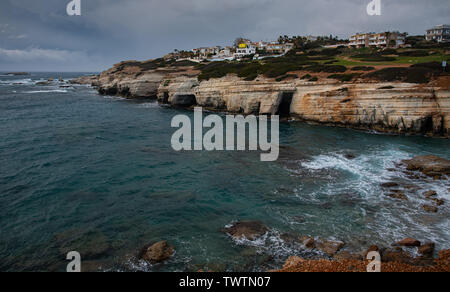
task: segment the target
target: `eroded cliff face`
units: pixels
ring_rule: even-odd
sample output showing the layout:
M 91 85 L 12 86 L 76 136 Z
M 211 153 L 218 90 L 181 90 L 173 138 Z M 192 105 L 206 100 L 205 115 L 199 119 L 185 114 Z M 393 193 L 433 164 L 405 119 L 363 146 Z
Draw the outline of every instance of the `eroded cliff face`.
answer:
M 324 124 L 399 133 L 430 134 L 449 137 L 450 121 L 450 92 L 448 88 L 427 87 L 404 83 L 365 83 L 347 84 L 332 82 L 308 82 L 300 80 L 285 82 L 276 82 L 272 80 L 261 78 L 254 81 L 244 81 L 235 76 L 228 76 L 220 79 L 198 82 L 196 78 L 183 77 L 179 78 L 167 79 L 160 85 L 158 92 L 158 99 L 162 102 L 177 105 L 181 99 L 187 96 L 194 96 L 197 105 L 208 108 L 246 114 L 289 114 L 293 118 L 300 120 Z M 283 107 L 288 103 L 288 113 Z
M 322 124 L 397 133 L 426 134 L 445 137 L 450 137 L 450 88 L 448 84 L 444 86 L 428 86 L 405 83 L 378 83 L 368 81 L 348 84 L 330 80 L 311 82 L 298 79 L 279 82 L 259 76 L 255 81 L 245 81 L 233 75 L 201 82 L 197 80 L 197 72 L 191 68 L 165 68 L 143 72 L 137 68 L 121 69 L 119 64 L 113 68 L 102 73 L 98 80 L 99 92 L 105 94 L 118 94 L 129 97 L 156 97 L 160 102 L 183 107 L 201 106 L 210 109 L 246 114 L 277 114 L 304 121 Z

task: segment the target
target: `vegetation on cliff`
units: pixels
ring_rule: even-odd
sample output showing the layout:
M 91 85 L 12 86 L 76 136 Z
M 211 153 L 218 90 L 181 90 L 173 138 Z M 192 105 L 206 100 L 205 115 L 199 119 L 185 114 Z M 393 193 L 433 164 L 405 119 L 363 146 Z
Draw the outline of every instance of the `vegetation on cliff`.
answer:
M 382 81 L 398 81 L 414 83 L 428 83 L 433 79 L 444 74 L 442 68 L 442 61 L 450 59 L 446 45 L 425 46 L 424 42 L 420 42 L 416 39 L 410 39 L 417 47 L 397 49 L 386 49 L 370 48 L 354 49 L 345 47 L 331 48 L 323 48 L 319 46 L 298 46 L 285 55 L 277 58 L 268 58 L 259 60 L 226 61 L 220 62 L 204 63 L 195 67 L 202 72 L 198 77 L 199 81 L 223 77 L 229 74 L 235 74 L 248 81 L 255 80 L 259 75 L 272 78 L 279 82 L 291 78 L 297 78 L 302 75 L 292 74 L 297 71 L 304 71 L 314 73 L 335 73 L 327 77 L 345 82 L 360 78 L 372 79 Z M 316 82 L 318 76 L 308 78 L 301 78 Z M 351 73 L 346 71 L 363 71 L 369 74 Z

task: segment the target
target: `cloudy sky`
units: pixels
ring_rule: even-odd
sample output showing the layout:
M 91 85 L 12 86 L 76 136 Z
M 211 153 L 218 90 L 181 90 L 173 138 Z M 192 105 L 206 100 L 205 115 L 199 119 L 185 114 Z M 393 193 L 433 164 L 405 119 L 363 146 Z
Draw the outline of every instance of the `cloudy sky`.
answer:
M 366 12 L 366 5 L 372 0 L 81 0 L 82 8 L 82 16 L 67 16 L 66 7 L 70 0 L 0 0 L 0 71 L 101 71 L 122 60 L 144 60 L 161 56 L 175 49 L 189 49 L 202 46 L 215 45 L 230 45 L 237 36 L 246 37 L 255 40 L 272 40 L 281 35 L 337 35 L 343 38 L 357 32 L 396 30 L 413 34 L 424 34 L 426 28 L 439 24 L 449 22 L 450 8 L 450 0 L 382 0 L 382 16 L 369 16 Z

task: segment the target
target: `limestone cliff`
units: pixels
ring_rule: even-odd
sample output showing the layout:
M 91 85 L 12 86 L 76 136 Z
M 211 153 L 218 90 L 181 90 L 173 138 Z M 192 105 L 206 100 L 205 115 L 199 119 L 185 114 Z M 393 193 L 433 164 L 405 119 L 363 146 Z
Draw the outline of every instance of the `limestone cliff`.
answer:
M 233 75 L 201 82 L 197 80 L 197 72 L 191 67 L 170 67 L 144 71 L 136 67 L 123 67 L 120 63 L 100 75 L 97 82 L 99 92 L 105 94 L 116 94 L 136 98 L 158 98 L 159 102 L 185 107 L 197 105 L 210 109 L 247 114 L 273 114 L 288 115 L 293 119 L 322 124 L 397 133 L 424 134 L 446 137 L 450 137 L 450 88 L 446 81 L 443 85 L 421 85 L 406 83 L 383 83 L 367 81 L 344 83 L 328 79 L 311 82 L 299 79 L 288 80 L 280 82 L 262 77 L 252 81 L 245 81 Z

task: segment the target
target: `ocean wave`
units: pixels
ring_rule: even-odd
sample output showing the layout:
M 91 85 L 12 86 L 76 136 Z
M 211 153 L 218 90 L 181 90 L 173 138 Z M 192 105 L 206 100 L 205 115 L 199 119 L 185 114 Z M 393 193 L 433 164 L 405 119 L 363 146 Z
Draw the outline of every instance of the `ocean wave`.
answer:
M 139 105 L 139 107 L 144 108 L 156 108 L 160 107 L 159 103 L 155 102 L 149 102 L 147 103 L 143 103 Z
M 34 84 L 34 81 L 32 79 L 26 78 L 28 79 L 24 79 L 6 80 L 0 80 L 0 85 L 27 85 Z
M 53 90 L 44 90 L 28 91 L 27 91 L 23 93 L 30 94 L 47 93 L 67 93 L 68 91 L 64 89 L 57 89 Z

